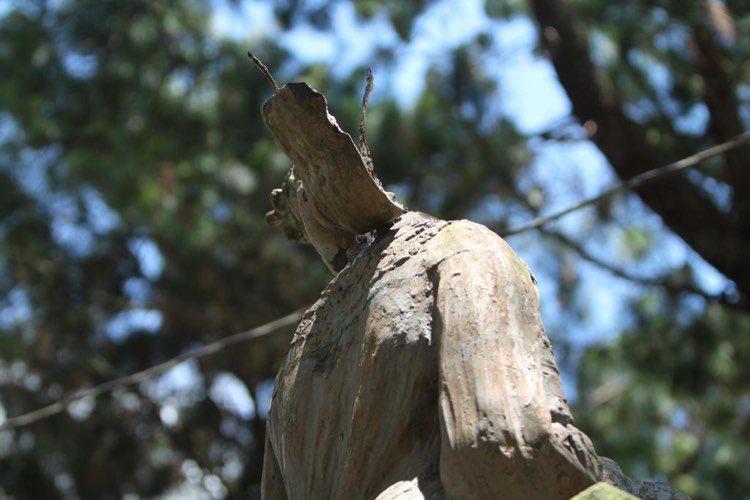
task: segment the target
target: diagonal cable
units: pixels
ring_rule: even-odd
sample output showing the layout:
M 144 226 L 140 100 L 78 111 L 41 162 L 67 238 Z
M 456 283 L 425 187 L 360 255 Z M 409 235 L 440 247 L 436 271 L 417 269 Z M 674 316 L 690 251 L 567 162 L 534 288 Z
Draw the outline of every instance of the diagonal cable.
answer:
M 55 402 L 27 413 L 11 418 L 0 424 L 0 430 L 21 427 L 62 412 L 71 403 L 77 400 L 88 397 L 95 397 L 118 388 L 136 384 L 154 377 L 185 361 L 202 358 L 216 353 L 238 343 L 268 335 L 284 327 L 297 324 L 306 308 L 303 308 L 255 328 L 234 334 L 203 346 L 197 349 L 188 351 L 161 363 L 126 376 L 105 382 L 98 385 L 71 393 Z
M 616 185 L 595 196 L 583 200 L 557 212 L 547 215 L 538 217 L 522 225 L 498 232 L 501 236 L 505 237 L 517 234 L 540 227 L 571 213 L 600 202 L 618 194 L 636 189 L 651 182 L 695 166 L 705 160 L 738 148 L 750 142 L 750 131 L 746 131 L 725 142 L 706 149 L 687 157 L 674 162 L 642 173 Z
M 21 427 L 62 412 L 72 402 L 87 397 L 94 397 L 121 387 L 136 384 L 152 378 L 185 361 L 202 358 L 221 351 L 238 343 L 265 336 L 281 328 L 295 324 L 299 321 L 305 309 L 304 308 L 252 329 L 234 334 L 177 356 L 159 364 L 120 378 L 108 381 L 93 387 L 77 391 L 66 396 L 51 404 L 21 415 L 9 418 L 0 425 L 1 430 Z M 635 189 L 653 181 L 695 166 L 705 160 L 738 148 L 750 142 L 750 131 L 746 131 L 723 143 L 706 149 L 675 162 L 650 170 L 618 184 L 596 196 L 585 199 L 557 212 L 536 218 L 524 224 L 498 233 L 505 237 L 535 229 L 583 208 L 593 205 L 618 194 Z

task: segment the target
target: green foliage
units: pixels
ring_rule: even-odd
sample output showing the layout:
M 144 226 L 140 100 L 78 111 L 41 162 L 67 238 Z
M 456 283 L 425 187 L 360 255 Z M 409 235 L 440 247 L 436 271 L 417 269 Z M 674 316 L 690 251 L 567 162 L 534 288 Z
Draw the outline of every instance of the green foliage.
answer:
M 274 2 L 272 10 L 279 28 L 270 37 L 240 44 L 215 34 L 208 21 L 214 3 L 86 0 L 75 2 L 17 2 L 0 17 L 0 192 L 0 410 L 11 417 L 60 399 L 62 395 L 151 366 L 199 345 L 270 320 L 313 301 L 330 276 L 310 249 L 298 248 L 265 226 L 268 193 L 279 184 L 289 164 L 266 132 L 258 111 L 272 90 L 244 55 L 250 47 L 283 83 L 283 77 L 306 80 L 326 94 L 333 111 L 347 130 L 356 131 L 363 80 L 361 67 L 348 72 L 298 59 L 282 38 L 300 25 L 330 32 L 338 2 Z M 576 416 L 601 453 L 613 457 L 631 476 L 666 478 L 696 498 L 742 498 L 750 489 L 744 469 L 750 460 L 750 321 L 745 303 L 726 305 L 742 294 L 730 288 L 715 304 L 700 298 L 707 266 L 678 244 L 648 210 L 631 197 L 576 216 L 575 222 L 511 240 L 531 263 L 543 291 L 547 324 L 565 370 L 575 381 Z M 238 498 L 257 498 L 269 389 L 291 333 L 285 331 L 216 354 L 166 377 L 71 405 L 64 413 L 18 430 L 0 430 L 0 494 L 24 498 L 111 498 L 189 493 L 190 489 Z M 504 90 L 493 65 L 515 63 L 498 55 L 497 36 L 504 20 L 531 16 L 530 2 L 485 2 L 484 11 L 494 21 L 432 59 L 417 100 L 409 108 L 396 104 L 398 89 L 381 86 L 418 33 L 418 22 L 437 2 L 352 2 L 358 20 L 383 19 L 398 39 L 373 50 L 376 87 L 367 117 L 367 136 L 379 176 L 408 206 L 448 218 L 472 217 L 500 229 L 558 207 L 590 179 L 560 145 L 579 144 L 584 130 L 567 120 L 534 137 L 525 136 L 497 103 Z M 689 36 L 694 26 L 712 25 L 702 2 L 570 2 L 588 31 L 591 54 L 599 70 L 612 80 L 621 110 L 635 121 L 634 130 L 675 158 L 711 143 L 718 122 L 706 106 L 706 82 L 698 72 Z M 725 2 L 738 31 L 733 43 L 717 38 L 739 115 L 748 121 L 747 67 L 750 21 L 740 2 Z M 691 179 L 731 216 L 738 201 L 726 194 L 730 175 L 719 159 Z M 617 334 L 611 342 L 582 343 L 576 332 L 597 329 L 586 321 L 603 315 Z M 626 285 L 621 311 L 602 311 L 605 296 Z M 536 155 L 554 150 L 552 167 L 540 170 Z M 246 399 L 257 411 L 239 410 L 225 398 Z M 606 268 L 609 281 L 599 284 L 590 263 Z M 645 277 L 639 285 L 623 284 L 623 276 Z M 669 183 L 661 183 L 663 197 L 670 197 Z
M 209 35 L 205 22 L 207 5 L 177 2 L 76 2 L 45 10 L 21 9 L 7 13 L 0 26 L 2 73 L 15 76 L 0 81 L 4 122 L 18 136 L 4 143 L 2 180 L 3 218 L 3 305 L 22 316 L 3 325 L 3 373 L 17 373 L 16 379 L 3 385 L 3 407 L 10 416 L 43 405 L 69 392 L 158 363 L 195 345 L 264 322 L 313 300 L 325 277 L 311 277 L 312 254 L 302 253 L 266 228 L 267 195 L 287 168 L 259 120 L 260 105 L 270 92 L 264 79 L 248 64 L 241 48 Z M 44 483 L 63 496 L 118 497 L 130 492 L 154 496 L 181 482 L 180 467 L 188 456 L 207 472 L 216 472 L 230 457 L 240 465 L 225 484 L 238 491 L 258 482 L 263 439 L 249 430 L 222 438 L 221 426 L 250 426 L 206 396 L 215 375 L 232 372 L 255 397 L 256 388 L 271 378 L 286 346 L 283 334 L 258 345 L 248 345 L 217 357 L 199 369 L 205 376 L 199 397 L 176 396 L 181 419 L 166 427 L 158 415 L 165 402 L 135 388 L 97 401 L 90 414 L 57 417 L 36 427 L 5 436 L 12 441 L 2 447 L 2 485 L 9 494 L 50 498 L 56 494 L 34 494 Z M 158 311 L 157 332 L 137 321 Z M 263 50 L 269 64 L 281 56 L 277 49 Z M 37 481 L 24 481 L 29 474 L 40 476 Z
M 600 453 L 618 458 L 624 468 L 643 475 L 665 474 L 691 497 L 714 498 L 740 498 L 750 490 L 750 483 L 739 464 L 746 463 L 750 453 L 750 409 L 747 396 L 750 377 L 746 361 L 750 355 L 746 332 L 750 329 L 750 316 L 735 314 L 715 305 L 709 305 L 687 320 L 678 316 L 691 306 L 660 297 L 647 297 L 634 307 L 641 314 L 638 329 L 625 332 L 614 345 L 590 348 L 581 359 L 582 370 L 579 379 L 578 423 L 589 432 Z

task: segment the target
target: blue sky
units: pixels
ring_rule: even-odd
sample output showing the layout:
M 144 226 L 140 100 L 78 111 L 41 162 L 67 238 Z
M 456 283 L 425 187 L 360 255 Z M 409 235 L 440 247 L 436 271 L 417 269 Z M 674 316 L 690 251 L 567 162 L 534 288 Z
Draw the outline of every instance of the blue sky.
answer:
M 368 63 L 377 47 L 393 47 L 397 61 L 393 67 L 373 67 L 377 84 L 371 101 L 392 97 L 404 108 L 412 106 L 423 89 L 426 70 L 453 48 L 472 39 L 480 31 L 492 32 L 492 44 L 483 69 L 498 80 L 497 111 L 511 120 L 522 133 L 534 135 L 564 121 L 569 117 L 570 104 L 549 62 L 533 53 L 537 37 L 535 24 L 523 16 L 503 22 L 486 17 L 480 0 L 441 0 L 418 19 L 412 38 L 403 43 L 381 16 L 361 23 L 349 2 L 338 2 L 332 14 L 333 32 L 321 32 L 308 25 L 283 34 L 273 18 L 271 2 L 241 1 L 235 7 L 226 0 L 211 0 L 215 8 L 209 21 L 215 34 L 246 43 L 248 48 L 267 37 L 279 37 L 282 44 L 301 61 L 325 65 L 334 77 L 348 75 L 353 68 Z M 606 229 L 590 229 L 596 217 L 592 208 L 573 213 L 552 226 L 584 245 L 593 254 L 639 276 L 657 276 L 688 261 L 697 268 L 699 282 L 709 294 L 722 291 L 728 282 L 681 241 L 663 228 L 660 218 L 632 196 L 623 198 L 614 205 L 615 218 L 623 223 Z M 579 350 L 594 343 L 610 341 L 631 324 L 627 302 L 644 294 L 643 287 L 615 277 L 592 264 L 579 260 L 575 264 L 582 283 L 579 301 L 589 306 L 583 321 L 571 321 L 556 296 L 558 258 L 549 251 L 552 244 L 533 231 L 508 238 L 510 243 L 538 277 L 542 303 L 542 316 L 549 332 L 562 332 Z M 166 428 L 180 424 L 181 410 L 206 395 L 231 416 L 220 431 L 240 437 L 242 422 L 258 413 L 266 417 L 273 388 L 272 380 L 250 389 L 232 373 L 216 373 L 205 381 L 196 361 L 187 361 L 140 385 L 140 392 L 159 406 L 159 417 Z M 530 143 L 535 156 L 523 182 L 545 186 L 546 212 L 553 212 L 600 192 L 618 181 L 595 145 L 585 141 L 565 144 L 535 140 Z M 157 245 L 147 237 L 132 239 L 129 249 L 138 260 L 144 279 L 132 278 L 125 285 L 125 292 L 134 307 L 111 320 L 102 333 L 115 342 L 125 340 L 134 330 L 158 332 L 162 322 L 161 312 L 153 308 L 149 280 L 158 279 L 165 263 Z M 30 167 L 20 179 L 31 195 L 49 200 L 56 240 L 73 250 L 111 229 L 120 220 L 93 188 L 83 193 L 84 203 L 98 215 L 87 224 L 76 224 L 78 207 L 72 198 L 50 198 L 47 187 L 37 184 L 44 177 Z M 181 462 L 185 483 L 166 498 L 201 497 L 208 493 L 220 499 L 226 492 L 221 481 L 241 474 L 243 457 L 228 457 L 222 471 L 206 471 L 190 458 Z M 622 227 L 632 224 L 655 231 L 654 251 L 635 264 L 623 251 Z M 27 297 L 21 289 L 12 291 L 0 311 L 0 329 L 26 323 L 32 313 Z M 69 406 L 68 413 L 80 421 L 96 410 L 97 399 L 87 397 Z M 38 384 L 41 380 L 32 366 L 19 362 L 0 370 Z M 136 391 L 126 388 L 114 392 L 125 410 L 141 404 Z M 707 115 L 700 107 L 678 127 L 684 130 L 701 129 Z M 575 388 L 570 373 L 562 372 L 567 396 L 575 398 Z M 15 128 L 0 120 L 0 141 Z M 279 80 L 295 79 L 295 66 L 290 64 Z M 43 151 L 43 161 L 55 161 L 55 150 Z M 532 215 L 518 214 L 515 224 L 526 222 Z M 27 164 L 45 168 L 35 155 Z M 0 422 L 8 417 L 0 402 Z M 8 5 L 0 1 L 0 16 Z M 259 396 L 256 402 L 250 393 L 253 388 Z M 695 311 L 700 310 L 701 299 L 697 299 Z M 486 209 L 502 211 L 502 205 Z M 606 43 L 601 54 L 607 57 Z
M 357 20 L 353 7 L 347 3 L 339 3 L 332 14 L 333 32 L 321 32 L 310 26 L 302 26 L 281 35 L 268 2 L 250 1 L 233 7 L 225 0 L 214 0 L 215 9 L 209 21 L 216 35 L 247 43 L 249 48 L 256 42 L 270 36 L 281 36 L 280 42 L 302 61 L 330 66 L 333 76 L 345 76 L 354 68 L 367 63 L 377 46 L 394 47 L 398 61 L 394 68 L 373 68 L 377 82 L 373 100 L 388 93 L 404 107 L 412 106 L 424 86 L 424 77 L 428 67 L 449 50 L 473 38 L 479 30 L 489 30 L 494 35 L 490 55 L 498 60 L 487 60 L 487 72 L 498 79 L 497 111 L 512 120 L 520 131 L 529 134 L 540 132 L 569 117 L 570 105 L 548 61 L 533 54 L 536 33 L 534 23 L 522 16 L 506 22 L 486 18 L 480 0 L 445 0 L 434 5 L 417 20 L 413 38 L 402 43 L 383 18 L 376 16 L 366 23 Z M 542 238 L 536 233 L 530 232 L 509 238 L 510 243 L 539 277 L 543 317 L 548 329 L 565 329 L 566 337 L 581 349 L 588 344 L 610 340 L 628 326 L 627 301 L 643 293 L 642 287 L 619 279 L 587 262 L 578 262 L 578 271 L 584 283 L 581 300 L 590 306 L 582 324 L 573 326 L 556 297 L 555 276 L 547 274 L 560 263 L 550 264 L 551 257 Z M 545 143 L 538 141 L 531 144 L 536 155 L 525 181 L 545 185 L 548 199 L 547 211 L 552 212 L 600 192 L 617 181 L 602 155 L 591 143 L 584 141 L 574 144 Z M 144 384 L 147 393 L 162 404 L 160 415 L 166 426 L 178 424 L 180 406 L 190 403 L 190 388 L 199 385 L 201 375 L 195 362 L 187 362 Z M 721 289 L 726 281 L 669 232 L 659 231 L 658 252 L 640 264 L 635 274 L 654 275 L 688 260 L 699 265 L 701 280 L 709 292 Z M 586 209 L 568 216 L 554 225 L 578 241 L 584 241 L 590 252 L 623 267 L 629 266 L 627 256 L 617 256 L 620 246 L 616 227 L 609 234 L 587 241 L 594 209 Z M 252 416 L 257 409 L 246 387 L 231 374 L 219 374 L 210 386 L 208 395 L 222 407 L 241 418 Z M 136 308 L 111 322 L 106 333 L 114 340 L 123 339 L 134 327 L 156 332 L 162 322 L 159 312 Z M 139 258 L 144 276 L 157 278 L 165 264 L 157 247 L 145 237 L 132 242 L 131 250 Z M 632 197 L 615 208 L 616 214 L 625 222 L 636 220 L 645 227 L 663 229 L 660 219 L 641 204 L 637 198 Z M 133 282 L 126 291 L 136 303 L 145 287 Z M 568 394 L 575 390 L 570 380 L 563 376 Z M 266 413 L 268 400 L 258 401 L 261 413 Z M 272 384 L 260 390 L 269 398 Z M 294 67 L 290 66 L 286 78 L 294 79 Z M 527 217 L 520 215 L 516 223 L 526 222 Z
M 427 68 L 451 49 L 471 39 L 480 31 L 487 30 L 493 35 L 485 70 L 498 79 L 498 111 L 513 121 L 520 131 L 531 135 L 545 130 L 569 117 L 570 105 L 549 61 L 532 53 L 536 43 L 536 27 L 530 19 L 521 16 L 505 22 L 491 19 L 485 15 L 482 0 L 443 0 L 430 7 L 416 22 L 411 39 L 407 42 L 400 41 L 388 23 L 377 15 L 366 23 L 358 20 L 351 4 L 344 2 L 337 4 L 332 15 L 333 33 L 319 31 L 310 26 L 302 26 L 282 36 L 281 43 L 302 60 L 328 65 L 334 74 L 347 75 L 354 67 L 368 63 L 377 46 L 394 47 L 398 62 L 395 67 L 380 71 L 374 66 L 376 86 L 373 98 L 377 99 L 379 92 L 391 94 L 404 108 L 412 105 L 422 89 Z M 597 147 L 587 141 L 571 144 L 546 143 L 539 141 L 532 146 L 536 155 L 529 174 L 530 178 L 547 187 L 548 204 L 545 209 L 551 212 L 598 193 L 618 181 Z M 726 280 L 705 263 L 677 238 L 664 231 L 659 217 L 646 208 L 634 196 L 623 205 L 619 214 L 625 222 L 636 220 L 644 227 L 660 229 L 659 251 L 633 271 L 642 275 L 653 275 L 689 260 L 698 266 L 702 283 L 710 293 L 724 288 Z M 641 288 L 613 277 L 593 266 L 587 266 L 585 277 L 593 283 L 589 287 L 592 303 L 607 302 L 593 308 L 579 340 L 584 343 L 609 339 L 622 329 L 623 307 L 628 298 L 641 294 Z M 215 10 L 210 22 L 215 33 L 252 45 L 253 41 L 278 34 L 268 2 L 244 2 L 239 10 L 229 5 L 226 0 L 214 0 Z M 548 257 L 539 246 L 541 240 L 536 233 L 510 238 L 511 242 L 532 267 L 544 270 L 543 261 Z M 580 229 L 588 227 L 593 212 L 589 209 L 570 215 L 555 225 L 566 233 L 577 238 L 588 238 Z M 590 249 L 617 265 L 617 233 Z M 554 306 L 553 290 L 545 290 L 542 282 L 543 307 Z M 696 108 L 694 123 L 684 123 L 686 128 L 699 126 L 705 116 Z M 654 78 L 665 80 L 670 76 L 664 68 L 654 67 Z M 599 56 L 608 57 L 606 42 L 602 44 Z M 630 265 L 626 255 L 619 257 L 623 266 Z M 558 311 L 549 311 L 548 318 L 556 318 Z
M 471 40 L 478 32 L 489 29 L 494 35 L 492 52 L 502 64 L 488 60 L 489 73 L 498 76 L 502 83 L 499 99 L 503 113 L 513 117 L 520 130 L 527 133 L 539 132 L 569 114 L 570 106 L 548 63 L 534 56 L 531 51 L 535 44 L 536 31 L 532 22 L 523 16 L 510 21 L 498 21 L 486 17 L 482 0 L 444 0 L 431 7 L 417 20 L 412 38 L 406 43 L 401 42 L 385 18 L 377 15 L 366 23 L 357 18 L 353 5 L 343 2 L 335 5 L 332 16 L 333 33 L 320 31 L 309 25 L 304 25 L 284 34 L 280 42 L 300 59 L 310 63 L 326 64 L 335 76 L 347 76 L 352 69 L 369 61 L 378 46 L 395 47 L 398 62 L 394 71 L 379 73 L 375 66 L 376 87 L 374 99 L 381 88 L 404 106 L 412 105 L 424 87 L 424 75 L 430 65 L 445 55 L 447 51 Z M 253 41 L 277 35 L 279 29 L 274 20 L 269 2 L 244 2 L 238 9 L 224 0 L 213 0 L 215 8 L 210 24 L 216 34 L 252 45 Z
M 417 22 L 412 39 L 402 43 L 383 18 L 376 16 L 368 22 L 359 22 L 351 5 L 342 1 L 333 9 L 333 33 L 322 33 L 306 25 L 283 35 L 280 42 L 303 61 L 325 64 L 336 77 L 348 74 L 351 69 L 368 61 L 378 46 L 394 47 L 398 61 L 393 68 L 374 68 L 376 82 L 373 101 L 391 94 L 403 107 L 411 106 L 423 88 L 426 69 L 451 49 L 474 37 L 478 31 L 488 30 L 494 35 L 486 70 L 498 79 L 497 111 L 511 119 L 522 132 L 533 135 L 567 118 L 571 107 L 548 61 L 533 54 L 536 32 L 534 24 L 524 17 L 502 22 L 486 17 L 480 0 L 444 0 L 433 5 Z M 568 337 L 580 346 L 610 340 L 628 324 L 626 303 L 643 293 L 643 289 L 582 261 L 577 266 L 584 283 L 581 300 L 591 306 L 583 324 L 571 329 L 555 295 L 551 258 L 543 238 L 531 231 L 508 240 L 539 277 L 543 316 L 548 328 L 567 328 Z M 660 219 L 646 208 L 633 196 L 615 205 L 615 215 L 625 223 L 635 222 L 643 227 L 659 229 L 656 251 L 632 270 L 628 255 L 620 255 L 618 227 L 592 239 L 589 230 L 593 209 L 582 210 L 558 222 L 554 226 L 583 243 L 594 254 L 643 276 L 654 275 L 688 261 L 698 266 L 699 278 L 707 292 L 718 292 L 727 281 L 669 232 L 663 231 Z M 602 155 L 591 143 L 557 144 L 533 142 L 535 156 L 526 180 L 546 186 L 550 212 L 596 194 L 617 181 Z M 216 34 L 247 43 L 250 49 L 256 41 L 280 34 L 268 2 L 249 1 L 233 7 L 225 0 L 213 0 L 214 9 L 209 23 Z M 148 394 L 163 405 L 160 414 L 165 425 L 177 424 L 180 405 L 186 403 L 184 394 L 200 380 L 196 363 L 187 361 L 144 385 Z M 246 387 L 230 374 L 219 374 L 209 387 L 209 395 L 220 406 L 244 419 L 257 411 Z M 117 342 L 136 327 L 157 332 L 162 320 L 158 311 L 136 308 L 111 322 L 105 333 Z M 157 278 L 165 265 L 157 246 L 145 237 L 132 241 L 131 250 L 139 260 L 145 277 Z M 1 310 L 0 323 L 19 323 L 29 314 L 22 296 L 15 294 L 8 298 L 19 306 Z M 72 244 L 88 236 L 62 219 L 57 237 Z M 126 292 L 135 303 L 147 303 L 147 284 L 135 280 L 126 286 Z M 99 223 L 103 232 L 116 215 L 107 213 L 106 206 L 93 190 L 87 197 L 87 203 L 101 206 Z M 56 200 L 58 217 L 76 219 L 70 200 Z M 261 414 L 267 411 L 267 401 L 259 401 Z M 260 391 L 270 397 L 270 385 Z M 703 119 L 698 109 L 695 121 Z M 526 221 L 520 215 L 517 224 Z

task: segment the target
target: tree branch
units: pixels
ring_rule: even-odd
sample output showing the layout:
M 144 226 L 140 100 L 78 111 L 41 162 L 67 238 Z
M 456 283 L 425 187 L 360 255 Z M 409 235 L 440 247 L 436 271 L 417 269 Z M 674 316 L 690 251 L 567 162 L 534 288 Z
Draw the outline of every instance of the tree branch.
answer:
M 372 70 L 368 67 L 366 71 L 366 86 L 363 94 L 359 126 L 359 148 L 362 155 L 368 159 L 372 157 L 371 152 L 366 140 L 366 118 L 369 96 L 372 91 L 374 86 L 374 82 Z
M 719 143 L 742 132 L 742 126 L 738 112 L 738 102 L 730 79 L 725 69 L 727 58 L 715 41 L 715 34 L 705 25 L 694 25 L 692 31 L 692 39 L 696 49 L 696 68 L 704 83 L 704 94 L 703 98 L 711 117 L 707 132 Z M 750 231 L 750 174 L 745 168 L 750 150 L 746 148 L 731 153 L 726 156 L 727 175 L 725 180 L 730 183 L 734 191 L 734 210 L 739 215 L 738 220 L 745 231 Z
M 665 276 L 653 278 L 635 275 L 608 262 L 591 253 L 582 245 L 562 233 L 552 230 L 540 228 L 542 234 L 558 241 L 572 250 L 585 260 L 608 272 L 613 275 L 628 281 L 646 286 L 661 288 L 675 294 L 689 294 L 698 296 L 709 302 L 717 303 L 731 307 L 747 308 L 748 304 L 741 298 L 741 302 L 734 302 L 728 299 L 729 294 L 723 293 L 716 295 L 711 294 L 690 283 L 676 283 L 669 276 Z
M 585 27 L 575 16 L 574 12 L 565 0 L 532 0 L 532 7 L 541 31 L 543 42 L 549 52 L 560 81 L 572 103 L 573 111 L 581 123 L 592 122 L 596 124 L 596 133 L 591 137 L 621 178 L 628 179 L 661 164 L 665 164 L 684 154 L 679 148 L 680 140 L 675 148 L 657 147 L 646 140 L 646 132 L 641 125 L 628 118 L 622 111 L 622 105 L 611 81 L 595 67 L 589 53 Z M 666 225 L 720 272 L 735 282 L 741 293 L 746 296 L 750 294 L 750 266 L 746 265 L 745 250 L 750 244 L 750 235 L 741 231 L 736 219 L 722 212 L 704 192 L 684 177 L 672 177 L 668 185 L 654 183 L 640 188 L 636 191 L 646 204 L 661 216 Z

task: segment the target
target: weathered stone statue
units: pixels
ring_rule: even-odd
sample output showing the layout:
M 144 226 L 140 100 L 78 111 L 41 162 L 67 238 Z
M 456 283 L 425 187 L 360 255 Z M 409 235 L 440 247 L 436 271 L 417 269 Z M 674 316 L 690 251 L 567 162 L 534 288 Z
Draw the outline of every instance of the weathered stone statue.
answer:
M 263 496 L 268 499 L 391 499 L 444 498 L 479 499 L 567 499 L 603 480 L 648 498 L 681 498 L 680 493 L 665 485 L 628 480 L 612 462 L 597 456 L 587 436 L 575 427 L 560 384 L 558 369 L 539 314 L 539 300 L 534 276 L 503 239 L 484 227 L 468 221 L 445 221 L 400 207 L 374 177 L 371 164 L 328 112 L 325 98 L 305 84 L 290 84 L 278 90 L 263 108 L 265 122 L 294 165 L 281 188 L 273 192 L 269 223 L 284 230 L 292 240 L 313 244 L 335 275 L 318 300 L 303 316 L 278 375 L 269 417 L 263 478 Z

